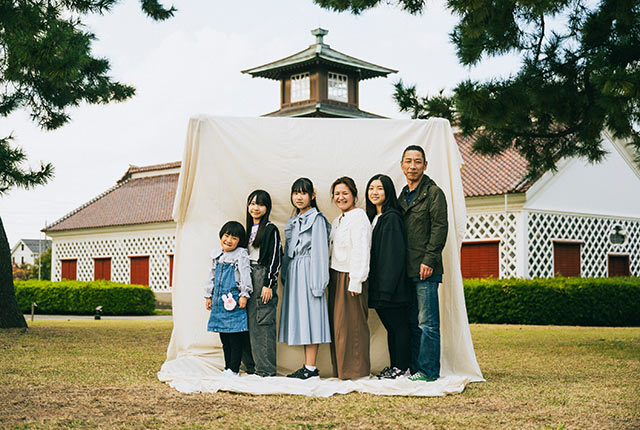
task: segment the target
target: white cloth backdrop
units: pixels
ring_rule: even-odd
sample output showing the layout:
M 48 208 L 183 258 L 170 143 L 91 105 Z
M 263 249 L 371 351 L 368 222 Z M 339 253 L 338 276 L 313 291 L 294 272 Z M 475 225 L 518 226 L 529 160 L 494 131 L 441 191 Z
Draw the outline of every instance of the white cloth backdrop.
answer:
M 483 380 L 474 352 L 466 313 L 459 259 L 466 214 L 460 171 L 462 161 L 448 121 L 442 119 L 420 120 L 360 119 L 242 118 L 198 116 L 190 119 L 173 215 L 177 224 L 173 295 L 173 331 L 165 362 L 158 374 L 159 379 L 184 392 L 213 392 L 223 390 L 261 394 L 286 393 L 320 396 L 357 391 L 394 395 L 417 395 L 430 396 L 461 392 L 467 383 Z M 224 221 L 237 220 L 244 224 L 247 195 L 255 189 L 266 189 L 274 200 L 271 219 L 281 230 L 294 209 L 290 202 L 290 185 L 299 177 L 309 177 L 316 187 L 318 206 L 331 222 L 339 212 L 331 202 L 329 194 L 330 183 L 344 175 L 354 178 L 359 190 L 359 206 L 363 206 L 367 180 L 376 173 L 383 173 L 392 177 L 398 190 L 406 183 L 399 164 L 403 149 L 409 145 L 419 145 L 425 149 L 428 161 L 427 173 L 443 189 L 448 203 L 449 231 L 443 255 L 445 275 L 439 291 L 440 303 L 442 355 L 441 379 L 431 383 L 416 383 L 408 381 L 379 381 L 367 378 L 354 381 L 342 381 L 330 378 L 331 368 L 328 344 L 320 346 L 318 365 L 323 379 L 312 381 L 301 381 L 283 377 L 263 378 L 247 375 L 229 379 L 219 376 L 224 360 L 218 335 L 205 331 L 209 314 L 205 309 L 202 287 L 206 280 L 211 250 L 219 244 L 218 232 Z M 370 310 L 372 373 L 388 364 L 386 333 L 375 312 Z M 278 343 L 278 373 L 282 375 L 299 368 L 303 362 L 303 349 Z M 282 297 L 281 284 L 277 293 Z

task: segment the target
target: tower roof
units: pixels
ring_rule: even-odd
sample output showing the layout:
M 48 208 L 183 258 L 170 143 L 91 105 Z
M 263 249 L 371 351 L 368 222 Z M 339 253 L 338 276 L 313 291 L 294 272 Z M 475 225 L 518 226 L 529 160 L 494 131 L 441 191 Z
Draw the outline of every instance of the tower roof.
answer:
M 283 73 L 291 73 L 304 68 L 312 64 L 323 64 L 338 68 L 347 71 L 352 71 L 359 72 L 361 80 L 383 76 L 397 72 L 397 70 L 390 69 L 349 56 L 330 48 L 330 46 L 324 43 L 323 38 L 329 31 L 318 28 L 310 32 L 316 37 L 316 43 L 311 45 L 306 49 L 297 53 L 279 60 L 253 68 L 241 71 L 255 77 L 261 77 L 269 79 L 280 80 Z

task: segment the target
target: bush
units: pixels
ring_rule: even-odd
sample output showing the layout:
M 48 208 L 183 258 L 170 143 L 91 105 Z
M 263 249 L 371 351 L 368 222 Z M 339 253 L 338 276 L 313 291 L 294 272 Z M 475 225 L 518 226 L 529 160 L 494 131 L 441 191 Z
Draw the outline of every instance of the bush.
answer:
M 640 278 L 626 277 L 624 278 L 558 278 L 546 279 L 540 278 L 528 280 L 522 279 L 464 279 L 464 287 L 469 323 L 497 323 L 555 325 L 608 326 L 640 326 Z
M 145 315 L 152 314 L 155 309 L 155 296 L 149 287 L 105 281 L 64 281 L 58 282 L 30 280 L 28 281 L 18 281 L 14 283 L 18 304 L 23 312 L 27 313 L 31 311 L 31 302 L 37 302 L 37 312 L 43 314 L 94 314 L 96 306 L 103 306 L 103 315 Z

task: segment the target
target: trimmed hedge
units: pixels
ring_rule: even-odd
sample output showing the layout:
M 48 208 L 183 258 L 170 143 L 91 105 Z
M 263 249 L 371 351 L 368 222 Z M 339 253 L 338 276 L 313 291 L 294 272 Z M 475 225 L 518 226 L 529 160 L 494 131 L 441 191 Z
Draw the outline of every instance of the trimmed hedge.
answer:
M 152 314 L 155 309 L 155 296 L 153 292 L 148 286 L 125 284 L 107 281 L 64 281 L 58 282 L 31 280 L 27 281 L 18 281 L 14 282 L 18 304 L 23 312 L 27 313 L 31 312 L 31 302 L 37 302 L 36 312 L 42 314 L 94 314 L 96 306 L 103 306 L 103 315 L 145 315 Z
M 464 290 L 469 322 L 474 323 L 497 323 L 553 325 L 608 326 L 640 326 L 640 278 L 634 277 L 623 278 L 558 278 L 546 279 L 540 278 L 528 280 L 522 279 L 464 279 Z

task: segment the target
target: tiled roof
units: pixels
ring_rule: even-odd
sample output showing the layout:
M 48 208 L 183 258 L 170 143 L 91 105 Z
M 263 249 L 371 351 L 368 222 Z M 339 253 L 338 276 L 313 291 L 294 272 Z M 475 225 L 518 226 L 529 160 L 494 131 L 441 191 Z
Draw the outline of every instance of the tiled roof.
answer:
M 323 36 L 327 34 L 327 30 L 317 29 L 312 31 L 312 34 L 316 35 L 316 43 L 311 45 L 306 49 L 290 56 L 253 68 L 241 71 L 241 73 L 249 74 L 253 77 L 260 77 L 277 80 L 281 79 L 281 74 L 285 72 L 292 73 L 294 70 L 308 68 L 311 63 L 332 65 L 334 67 L 338 66 L 344 69 L 357 72 L 360 80 L 384 76 L 398 71 L 358 59 L 335 50 L 323 42 Z
M 513 193 L 525 192 L 530 186 L 531 182 L 525 180 L 529 163 L 516 151 L 511 148 L 499 155 L 492 157 L 472 152 L 473 138 L 465 137 L 457 134 L 455 135 L 464 163 L 461 172 L 464 192 L 466 197 L 486 196 Z
M 177 162 L 172 162 L 160 164 L 144 166 L 140 166 L 130 165 L 127 171 L 123 176 L 118 182 L 122 182 L 127 179 L 128 179 L 134 174 L 142 173 L 161 170 L 174 169 L 178 169 L 181 165 L 181 161 L 175 161 Z
M 88 228 L 127 225 L 171 221 L 173 205 L 178 181 L 178 173 L 152 176 L 130 179 L 122 182 L 44 229 L 49 232 Z
M 317 101 L 313 100 L 305 103 L 298 103 L 264 115 L 266 117 L 294 117 L 313 116 L 314 114 L 325 115 L 338 118 L 385 118 L 369 112 L 363 111 L 354 106 L 343 103 L 338 103 L 330 101 Z

